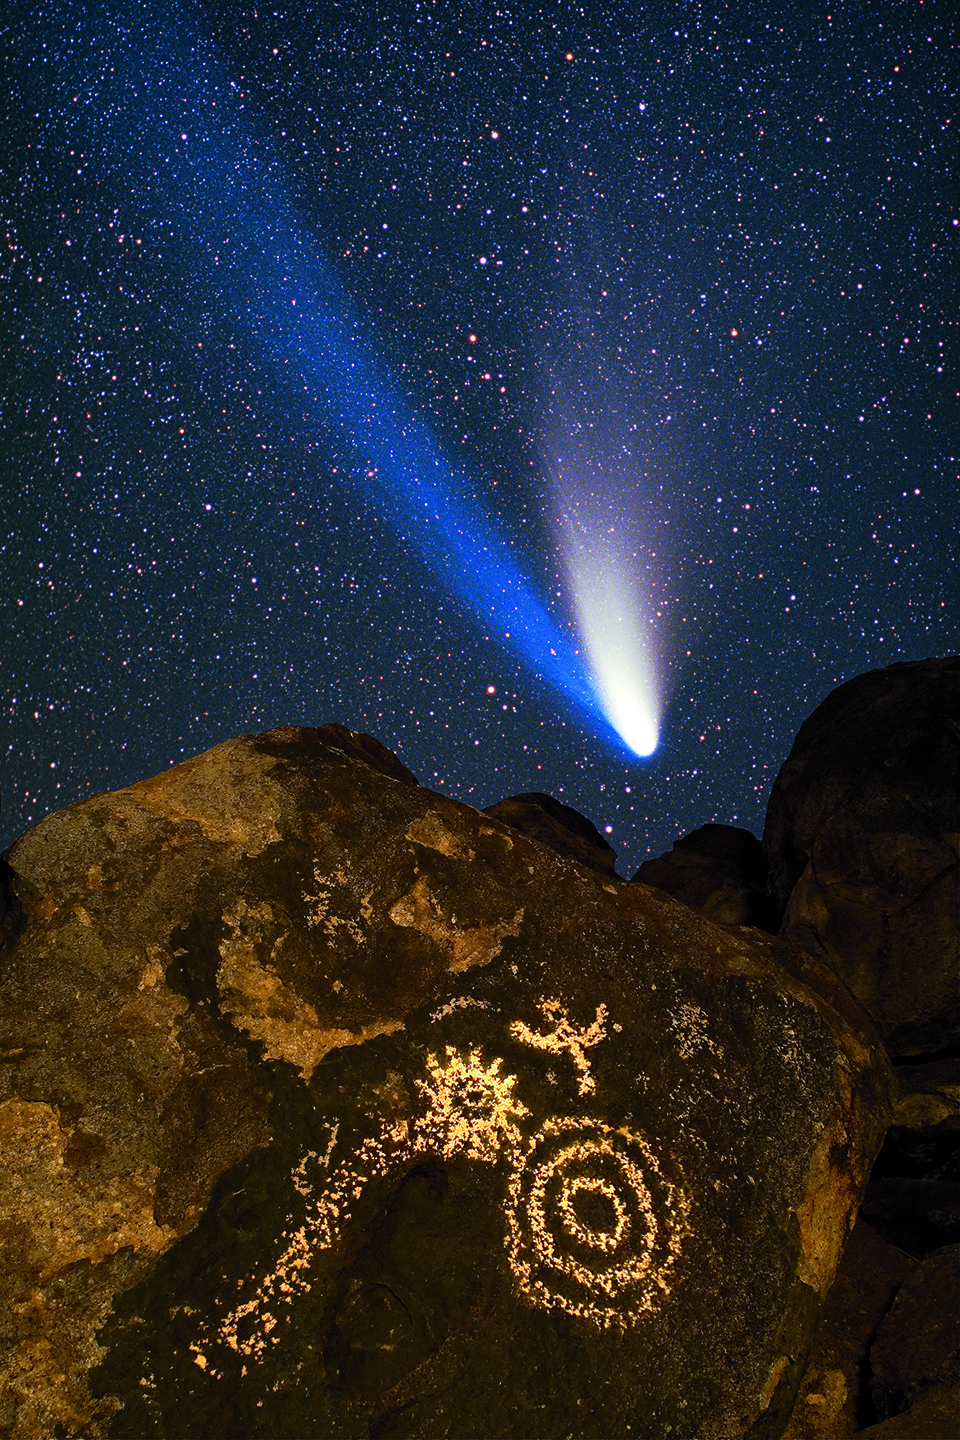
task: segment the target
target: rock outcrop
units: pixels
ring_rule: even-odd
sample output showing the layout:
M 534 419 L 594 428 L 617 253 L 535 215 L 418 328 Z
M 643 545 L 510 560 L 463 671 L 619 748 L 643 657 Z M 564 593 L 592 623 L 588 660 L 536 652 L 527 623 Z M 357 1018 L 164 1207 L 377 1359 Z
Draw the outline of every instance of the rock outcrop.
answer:
M 835 690 L 805 722 L 772 790 L 764 835 L 773 899 L 785 909 L 781 938 L 826 960 L 847 982 L 875 1020 L 893 1056 L 933 1056 L 960 1047 L 960 953 L 957 831 L 960 775 L 960 660 L 953 657 L 896 665 L 858 677 Z
M 536 840 L 549 846 L 559 854 L 578 861 L 602 874 L 613 876 L 616 858 L 615 852 L 592 823 L 575 809 L 546 794 L 532 792 L 506 798 L 485 809 L 484 813 Z
M 751 832 L 741 828 L 712 823 L 703 826 L 674 843 L 671 852 L 643 863 L 632 879 L 668 893 L 715 923 L 753 926 L 776 933 L 782 919 L 782 909 L 771 898 L 767 889 L 767 864 L 761 843 Z
M 909 1411 L 925 1400 L 955 1391 L 960 1384 L 960 1243 L 927 1254 L 900 1289 L 888 1314 L 884 1317 L 870 1351 L 871 1383 L 875 1408 L 881 1421 Z
M 904 1282 L 908 1279 L 917 1263 L 899 1249 L 886 1243 L 870 1225 L 858 1220 L 846 1245 L 833 1286 L 825 1303 L 809 1361 L 784 1440 L 851 1440 L 863 1427 L 866 1417 L 875 1418 L 875 1408 L 869 1382 L 868 1354 L 879 1327 Z
M 956 1440 L 957 1430 L 957 1417 L 960 1412 L 960 1386 L 921 1401 L 908 1412 L 864 1429 L 858 1432 L 862 1440 Z
M 377 743 L 331 726 L 234 739 L 158 777 L 50 815 L 12 848 L 8 946 L 0 971 L 0 1199 L 3 1434 L 13 1440 L 39 1437 L 279 1437 L 606 1437 L 769 1440 L 783 1430 L 815 1325 L 895 1097 L 888 1064 L 866 1015 L 829 968 L 768 935 L 723 929 L 641 885 L 622 884 L 484 814 L 426 791 Z

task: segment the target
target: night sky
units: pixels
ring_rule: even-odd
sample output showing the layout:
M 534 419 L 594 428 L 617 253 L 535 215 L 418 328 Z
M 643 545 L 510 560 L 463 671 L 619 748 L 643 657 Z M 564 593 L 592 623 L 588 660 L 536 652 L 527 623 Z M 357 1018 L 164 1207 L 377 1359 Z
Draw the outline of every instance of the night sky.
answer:
M 712 819 L 760 830 L 771 785 L 801 722 L 834 686 L 868 669 L 957 648 L 955 267 L 958 221 L 947 176 L 954 97 L 942 19 L 931 4 L 473 4 L 82 4 L 63 1 L 11 9 L 3 39 L 3 709 L 6 715 L 0 846 L 52 809 L 155 773 L 234 734 L 333 721 L 377 735 L 431 788 L 480 807 L 519 791 L 549 791 L 605 828 L 623 874 Z

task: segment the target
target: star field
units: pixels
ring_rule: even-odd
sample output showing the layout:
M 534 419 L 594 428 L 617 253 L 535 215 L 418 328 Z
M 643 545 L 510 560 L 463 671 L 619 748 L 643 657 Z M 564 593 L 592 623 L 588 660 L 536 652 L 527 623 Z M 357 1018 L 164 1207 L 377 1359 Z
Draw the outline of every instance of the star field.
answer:
M 761 829 L 769 789 L 802 721 L 835 685 L 873 667 L 956 649 L 956 249 L 960 227 L 946 172 L 956 94 L 935 6 L 515 5 L 73 5 L 17 5 L 5 34 L 3 341 L 4 571 L 2 845 L 50 810 L 156 772 L 237 733 L 334 720 L 378 736 L 430 787 L 480 807 L 517 791 L 552 792 L 606 829 L 623 874 L 708 819 Z M 642 600 L 644 639 L 659 673 L 659 746 L 638 760 L 577 697 L 584 648 L 563 544 L 572 518 L 623 556 Z

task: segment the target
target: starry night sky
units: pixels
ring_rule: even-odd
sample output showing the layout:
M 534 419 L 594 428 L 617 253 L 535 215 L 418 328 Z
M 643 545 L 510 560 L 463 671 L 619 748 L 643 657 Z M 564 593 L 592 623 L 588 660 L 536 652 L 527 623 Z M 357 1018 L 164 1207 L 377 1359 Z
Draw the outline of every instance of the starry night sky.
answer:
M 955 249 L 960 230 L 946 173 L 954 102 L 942 22 L 931 4 L 475 4 L 73 4 L 15 5 L 5 31 L 3 342 L 3 846 L 50 810 L 157 772 L 234 734 L 333 720 L 378 736 L 430 787 L 479 807 L 520 791 L 549 791 L 606 829 L 624 874 L 709 819 L 761 830 L 768 792 L 801 722 L 835 685 L 870 668 L 957 648 L 956 478 Z M 647 760 L 629 754 L 592 702 L 564 542 L 572 518 L 584 545 L 603 531 L 629 568 L 660 695 L 660 745 Z

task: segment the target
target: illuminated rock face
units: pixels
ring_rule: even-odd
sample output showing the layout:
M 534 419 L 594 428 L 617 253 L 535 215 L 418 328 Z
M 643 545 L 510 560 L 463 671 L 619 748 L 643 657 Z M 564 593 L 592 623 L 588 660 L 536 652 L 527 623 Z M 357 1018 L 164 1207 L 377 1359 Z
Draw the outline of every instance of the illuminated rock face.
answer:
M 830 973 L 767 935 L 722 930 L 681 905 L 583 866 L 486 815 L 427 792 L 377 743 L 330 726 L 240 738 L 130 790 L 95 797 L 45 820 L 12 849 L 11 947 L 0 977 L 4 1089 L 0 1112 L 5 1419 L 9 1436 L 152 1437 L 518 1437 L 774 1437 L 784 1424 L 804 1353 L 888 1117 L 890 1073 L 865 1015 Z

